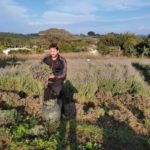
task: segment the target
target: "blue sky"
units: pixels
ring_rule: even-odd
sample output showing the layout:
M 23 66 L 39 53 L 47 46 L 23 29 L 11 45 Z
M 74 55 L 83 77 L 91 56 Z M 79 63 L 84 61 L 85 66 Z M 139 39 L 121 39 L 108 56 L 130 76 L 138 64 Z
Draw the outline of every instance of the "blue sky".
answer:
M 78 1 L 72 0 L 0 0 L 0 32 L 5 32 L 28 33 L 35 33 L 45 29 L 54 28 L 65 29 L 72 33 L 77 34 L 83 33 L 85 34 L 89 31 L 94 31 L 97 33 L 102 34 L 110 32 L 122 33 L 127 32 L 131 32 L 137 34 L 150 34 L 150 0 L 89 0 L 82 0 Z

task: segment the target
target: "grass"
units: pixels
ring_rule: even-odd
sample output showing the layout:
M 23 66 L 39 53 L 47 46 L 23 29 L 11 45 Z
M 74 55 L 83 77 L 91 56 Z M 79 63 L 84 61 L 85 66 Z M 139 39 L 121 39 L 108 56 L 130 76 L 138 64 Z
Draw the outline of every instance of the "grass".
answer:
M 150 110 L 149 112 L 150 104 L 150 88 L 148 83 L 149 71 L 149 61 L 145 59 L 145 64 L 143 64 L 143 60 L 139 63 L 132 59 L 114 59 L 110 58 L 104 59 L 96 58 L 88 60 L 83 57 L 83 59 L 72 59 L 73 57 L 67 58 L 68 66 L 67 79 L 64 84 L 63 89 L 63 98 L 67 107 L 70 108 L 70 112 L 75 112 L 75 116 L 69 120 L 64 120 L 60 122 L 49 123 L 42 120 L 34 106 L 38 101 L 34 96 L 43 96 L 43 85 L 40 79 L 34 77 L 30 68 L 38 63 L 40 60 L 33 60 L 15 59 L 15 61 L 11 59 L 5 59 L 1 60 L 0 77 L 0 103 L 2 112 L 8 111 L 7 117 L 12 116 L 11 119 L 13 122 L 6 125 L 2 123 L 0 127 L 0 148 L 5 149 L 35 149 L 72 150 L 76 149 L 85 150 L 117 149 L 146 150 L 150 149 L 150 129 Z M 15 110 L 16 114 L 14 120 L 11 110 Z M 39 134 L 37 130 L 43 131 Z
M 110 91 L 113 95 L 119 94 L 130 93 L 148 97 L 150 96 L 149 90 L 150 90 L 149 86 L 143 81 L 141 76 L 136 72 L 135 71 L 133 72 L 134 68 L 131 68 L 131 71 L 130 68 L 132 66 L 128 66 L 131 64 L 113 64 L 103 64 L 104 62 L 103 63 L 92 60 L 91 62 L 87 62 L 86 60 L 78 60 L 78 64 L 75 64 L 76 61 L 73 60 L 69 65 L 68 68 L 68 78 L 67 78 L 77 90 L 77 91 L 74 95 L 74 99 L 76 99 L 82 103 L 83 103 L 84 99 L 86 101 L 91 99 L 92 100 L 92 102 L 95 97 L 95 93 L 102 90 L 106 92 Z M 80 67 L 76 67 L 79 65 L 80 63 Z M 74 72 L 79 72 L 75 74 Z
M 53 132 L 53 134 L 46 135 L 44 134 L 41 136 L 30 137 L 26 136 L 27 130 L 28 130 L 28 126 L 26 124 L 22 124 L 15 128 L 11 131 L 8 129 L 0 128 L 2 134 L 6 133 L 5 134 L 5 140 L 4 137 L 0 137 L 6 142 L 7 142 L 8 146 L 7 148 L 12 149 L 20 149 L 18 148 L 30 149 L 34 148 L 39 149 L 48 149 L 52 150 L 52 149 L 56 150 L 67 149 L 82 149 L 84 148 L 88 150 L 89 149 L 94 149 L 98 148 L 105 149 L 120 149 L 122 145 L 126 149 L 130 148 L 134 150 L 135 149 L 139 150 L 144 149 L 148 149 L 149 147 L 149 140 L 146 138 L 137 136 L 129 130 L 127 128 L 126 130 L 118 129 L 112 131 L 108 130 L 110 129 L 102 128 L 96 125 L 92 125 L 84 123 L 79 123 L 71 120 L 69 121 L 65 121 L 61 122 L 59 126 L 57 127 L 55 132 Z M 117 144 L 114 142 L 117 141 Z M 67 132 L 67 136 L 65 135 Z M 63 132 L 65 131 L 66 133 Z M 77 132 L 72 132 L 75 131 Z M 76 139 L 77 141 L 74 140 Z

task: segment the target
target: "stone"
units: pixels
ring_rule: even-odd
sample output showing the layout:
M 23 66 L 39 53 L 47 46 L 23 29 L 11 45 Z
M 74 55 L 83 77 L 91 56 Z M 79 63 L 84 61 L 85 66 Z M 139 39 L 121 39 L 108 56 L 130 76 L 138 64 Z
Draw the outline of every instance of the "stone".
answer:
M 61 117 L 61 107 L 58 103 L 58 99 L 51 99 L 49 100 L 44 102 L 42 109 L 42 116 L 45 120 L 49 121 L 53 121 L 51 122 L 55 121 L 59 121 Z

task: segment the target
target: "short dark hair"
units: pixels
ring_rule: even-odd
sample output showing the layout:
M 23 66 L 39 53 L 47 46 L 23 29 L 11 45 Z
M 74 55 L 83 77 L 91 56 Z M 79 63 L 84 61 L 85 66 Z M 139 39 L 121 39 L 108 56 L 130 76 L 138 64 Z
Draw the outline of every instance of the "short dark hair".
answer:
M 57 48 L 55 49 L 59 50 L 59 48 L 57 44 L 58 43 L 52 43 L 49 45 L 49 49 L 53 48 Z

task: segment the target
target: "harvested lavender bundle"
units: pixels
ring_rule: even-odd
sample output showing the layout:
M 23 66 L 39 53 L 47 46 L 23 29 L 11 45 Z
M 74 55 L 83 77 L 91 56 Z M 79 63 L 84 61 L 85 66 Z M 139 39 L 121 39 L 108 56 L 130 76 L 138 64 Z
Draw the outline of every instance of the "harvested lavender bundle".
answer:
M 33 65 L 31 68 L 33 76 L 33 77 L 39 81 L 44 85 L 46 85 L 47 81 L 48 83 L 48 78 L 51 74 L 52 76 L 52 71 L 49 66 L 43 63 L 40 63 Z

